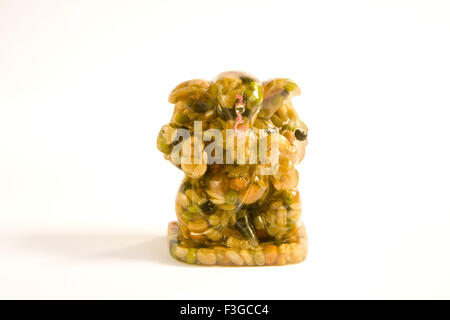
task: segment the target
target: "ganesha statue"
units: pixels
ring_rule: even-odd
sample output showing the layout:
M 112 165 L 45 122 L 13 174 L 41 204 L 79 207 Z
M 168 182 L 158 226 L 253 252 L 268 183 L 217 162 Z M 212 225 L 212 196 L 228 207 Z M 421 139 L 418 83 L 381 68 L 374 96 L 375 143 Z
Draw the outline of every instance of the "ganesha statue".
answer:
M 171 121 L 162 127 L 157 138 L 157 146 L 167 159 L 184 172 L 185 176 L 177 192 L 175 206 L 177 221 L 169 223 L 168 238 L 170 254 L 176 259 L 185 263 L 203 265 L 242 266 L 282 265 L 302 262 L 306 258 L 308 245 L 304 226 L 300 219 L 302 211 L 300 196 L 298 189 L 299 173 L 294 167 L 303 160 L 307 143 L 308 129 L 298 115 L 290 100 L 301 93 L 299 87 L 290 79 L 278 78 L 263 82 L 246 73 L 233 71 L 220 74 L 212 81 L 195 79 L 181 83 L 169 94 L 169 102 L 175 105 Z

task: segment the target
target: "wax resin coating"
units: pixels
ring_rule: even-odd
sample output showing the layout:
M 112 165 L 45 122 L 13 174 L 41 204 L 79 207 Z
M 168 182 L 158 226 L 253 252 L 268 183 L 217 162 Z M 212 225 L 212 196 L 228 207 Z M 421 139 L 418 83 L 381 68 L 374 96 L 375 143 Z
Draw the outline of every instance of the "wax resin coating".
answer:
M 175 207 L 177 222 L 168 223 L 168 240 L 170 253 L 177 260 L 191 264 L 205 265 L 246 266 L 280 265 L 298 263 L 304 260 L 307 254 L 307 238 L 304 226 L 300 219 L 302 211 L 298 186 L 299 174 L 295 168 L 303 159 L 308 141 L 308 129 L 299 117 L 290 100 L 301 93 L 299 87 L 289 79 L 279 78 L 262 82 L 247 73 L 233 71 L 222 73 L 212 81 L 197 79 L 183 82 L 173 89 L 169 97 L 169 102 L 175 105 L 171 121 L 162 127 L 157 138 L 157 146 L 167 159 L 184 172 L 185 176 L 176 194 Z M 272 157 L 270 164 L 258 158 L 256 162 L 250 160 L 256 149 L 258 156 Z M 223 162 L 214 161 L 218 155 L 222 155 Z M 214 139 L 209 132 L 216 132 Z M 183 138 L 178 132 L 185 132 Z M 197 135 L 199 128 L 202 136 Z M 262 154 L 258 148 L 265 150 Z

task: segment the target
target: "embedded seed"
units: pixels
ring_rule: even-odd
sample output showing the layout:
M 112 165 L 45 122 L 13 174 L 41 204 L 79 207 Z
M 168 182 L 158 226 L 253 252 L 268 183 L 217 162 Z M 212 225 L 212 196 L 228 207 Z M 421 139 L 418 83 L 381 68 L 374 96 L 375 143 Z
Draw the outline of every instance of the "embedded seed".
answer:
M 189 237 L 193 240 L 197 242 L 201 242 L 205 239 L 204 238 L 203 234 L 200 233 L 190 232 Z
M 205 102 L 199 101 L 198 102 L 194 104 L 193 108 L 195 112 L 200 113 L 202 113 L 208 110 L 208 106 Z
M 218 207 L 223 210 L 226 211 L 231 211 L 235 209 L 235 204 L 219 204 Z
M 252 247 L 249 242 L 248 240 L 243 240 L 245 239 L 239 241 L 239 247 L 242 249 L 250 249 Z
M 280 210 L 277 212 L 276 219 L 276 223 L 278 227 L 284 228 L 286 226 L 287 220 L 287 216 L 286 211 L 283 207 L 284 210 Z
M 188 199 L 193 202 L 197 202 L 201 199 L 200 198 L 197 194 L 193 189 L 189 189 L 185 191 L 185 194 Z
M 265 190 L 261 188 L 256 184 L 252 183 L 254 184 L 250 184 L 248 188 L 244 193 L 241 200 L 242 200 L 244 204 L 251 204 L 255 202 L 260 199 L 263 195 Z
M 272 96 L 271 103 L 272 105 L 277 107 L 281 105 L 283 102 L 284 98 L 283 94 L 278 95 Z
M 231 215 L 229 219 L 229 223 L 232 225 L 235 225 L 236 221 L 236 213 L 235 213 L 231 214 Z
M 221 265 L 227 266 L 232 265 L 232 261 L 230 259 L 226 254 L 222 252 L 217 254 L 217 262 L 220 266 Z
M 186 114 L 182 113 L 178 113 L 175 117 L 175 121 L 181 124 L 185 124 L 185 123 L 189 122 L 189 118 Z
M 296 196 L 297 192 L 298 191 L 294 188 L 292 189 L 283 191 L 282 197 L 285 204 L 290 205 L 292 204 Z
M 294 134 L 297 140 L 303 141 L 307 138 L 307 134 L 303 131 L 299 129 L 296 129 L 294 132 Z
M 287 80 L 285 85 L 284 87 L 287 91 L 291 92 L 292 91 L 298 90 L 299 92 L 300 90 L 297 85 L 293 81 Z
M 202 248 L 197 251 L 197 259 L 201 264 L 210 265 L 216 264 L 216 256 L 214 250 L 210 249 Z
M 229 189 L 225 194 L 225 200 L 227 204 L 232 204 L 234 205 L 239 199 L 239 193 L 235 190 Z
M 242 265 L 244 264 L 244 260 L 243 259 L 237 252 L 230 249 L 226 251 L 226 254 L 232 262 L 233 263 L 237 265 Z
M 202 199 L 202 203 L 200 204 L 200 208 L 202 212 L 206 214 L 210 214 L 216 211 L 216 207 L 211 201 L 204 199 Z
M 172 152 L 172 147 L 171 145 L 166 143 L 164 139 L 161 135 L 158 135 L 157 140 L 157 147 L 159 150 L 165 154 L 170 154 L 171 150 Z
M 276 262 L 278 254 L 277 249 L 278 248 L 274 245 L 264 245 L 263 249 L 264 251 L 265 259 L 265 263 L 268 265 L 274 264 Z
M 275 264 L 279 265 L 283 265 L 286 264 L 286 260 L 284 256 L 282 255 L 278 255 L 277 259 Z
M 207 229 L 204 233 L 208 239 L 215 241 L 219 241 L 222 237 L 222 234 L 218 231 L 212 228 Z
M 180 230 L 182 235 L 184 238 L 188 238 L 190 233 L 186 226 L 183 222 L 182 220 L 181 223 L 179 226 L 179 230 Z
M 295 222 L 292 222 L 288 224 L 287 229 L 285 235 L 286 238 L 290 238 L 294 237 L 295 238 L 298 232 L 298 229 Z
M 181 192 L 178 192 L 177 195 L 176 201 L 181 207 L 185 208 L 189 205 L 189 201 L 186 196 L 186 195 Z
M 296 128 L 296 126 L 294 122 L 295 121 L 291 121 L 287 122 L 287 123 L 283 125 L 282 129 L 288 131 L 286 132 L 291 132 L 295 140 L 295 136 L 293 132 Z M 291 118 L 291 117 L 288 113 L 289 118 Z M 289 111 L 288 112 L 289 114 Z
M 275 125 L 275 126 L 280 127 L 284 126 L 283 125 L 283 121 L 275 114 L 274 114 L 271 119 L 272 121 Z
M 258 239 L 262 239 L 266 237 L 267 235 L 265 229 L 256 229 L 256 235 Z
M 195 204 L 191 204 L 187 207 L 187 211 L 193 214 L 198 214 L 199 212 L 198 208 Z
M 282 201 L 276 201 L 272 203 L 270 207 L 272 208 L 270 209 L 277 209 L 281 207 L 282 205 Z
M 290 206 L 290 209 L 293 210 L 301 210 L 301 203 L 299 202 L 294 202 L 296 203 L 292 203 Z
M 215 246 L 213 248 L 216 254 L 216 256 L 217 264 L 222 265 L 231 265 L 232 263 L 230 259 L 226 254 L 226 248 L 221 246 Z
M 256 266 L 257 265 L 264 265 L 265 263 L 265 256 L 263 251 L 261 250 L 257 250 L 255 253 L 255 257 L 254 257 Z
M 266 213 L 265 219 L 268 224 L 273 225 L 276 223 L 276 214 L 271 210 Z
M 188 223 L 188 227 L 192 232 L 199 233 L 204 232 L 208 227 L 208 226 L 207 222 L 203 219 L 197 219 L 199 220 L 191 221 Z
M 267 128 L 267 124 L 261 119 L 257 118 L 255 121 L 253 126 L 256 128 L 261 129 Z
M 296 222 L 300 219 L 301 213 L 301 211 L 294 210 L 290 210 L 287 215 L 287 216 L 291 221 Z
M 229 216 L 227 214 L 223 214 L 221 218 L 221 223 L 222 227 L 226 227 L 228 225 L 229 221 Z
M 186 257 L 186 262 L 192 264 L 196 262 L 197 249 L 195 248 L 190 248 Z
M 186 211 L 182 211 L 181 214 L 181 218 L 184 222 L 192 220 L 193 216 L 190 212 Z
M 289 244 L 283 243 L 284 244 L 280 244 L 278 248 L 279 253 L 285 255 L 283 254 L 287 254 L 290 248 L 289 249 Z
M 247 184 L 247 182 L 245 178 L 243 177 L 238 177 L 234 178 L 230 181 L 229 186 L 231 189 L 238 190 L 243 190 L 246 188 Z
M 210 225 L 215 226 L 219 224 L 221 220 L 221 218 L 216 215 L 211 215 L 208 219 L 208 221 Z
M 177 245 L 174 252 L 176 256 L 182 260 L 184 260 L 188 254 L 189 250 L 188 248 L 182 247 Z
M 246 250 L 242 249 L 240 252 L 240 255 L 243 259 L 245 263 L 245 264 L 250 265 L 254 265 L 254 260 L 252 256 L 249 252 L 250 251 Z
M 229 237 L 226 242 L 226 244 L 228 247 L 235 248 L 239 248 L 240 246 L 240 240 L 237 239 L 233 237 Z
M 277 237 L 278 234 L 280 230 L 281 229 L 274 225 L 268 225 L 266 229 L 268 234 L 273 237 Z
M 289 263 L 291 259 L 290 260 L 290 255 L 291 249 L 289 245 L 290 244 L 281 244 L 278 249 L 279 253 L 279 257 L 282 256 L 284 257 L 285 261 L 285 263 Z
M 292 131 L 285 130 L 282 134 L 287 138 L 290 144 L 294 144 L 296 138 L 295 137 L 294 133 Z
M 288 117 L 293 121 L 294 121 L 299 118 L 298 117 L 297 112 L 296 112 L 294 107 L 293 106 L 291 101 L 290 103 L 289 99 L 286 103 L 285 101 L 287 112 Z
M 291 248 L 291 258 L 292 262 L 301 262 L 303 259 L 304 261 L 305 252 L 303 248 L 300 244 L 294 243 L 292 243 L 290 244 Z
M 217 115 L 215 110 L 210 110 L 206 112 L 204 116 L 205 120 L 208 121 L 212 119 Z
M 277 110 L 277 114 L 280 119 L 284 122 L 288 121 L 289 119 L 287 113 L 286 107 L 287 106 L 283 105 Z
M 170 252 L 172 256 L 176 258 L 177 256 L 176 254 L 177 244 L 175 244 L 170 247 Z
M 261 215 L 257 215 L 259 216 L 255 216 L 255 218 L 253 220 L 255 228 L 259 230 L 264 229 L 264 223 L 263 219 Z

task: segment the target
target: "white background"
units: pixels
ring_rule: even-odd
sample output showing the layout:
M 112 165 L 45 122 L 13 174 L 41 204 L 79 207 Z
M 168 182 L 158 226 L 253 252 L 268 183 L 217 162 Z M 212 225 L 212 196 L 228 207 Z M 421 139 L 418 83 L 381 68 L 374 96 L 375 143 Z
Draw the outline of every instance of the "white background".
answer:
M 0 298 L 164 298 L 168 299 L 237 298 L 241 299 L 360 298 L 450 298 L 450 148 L 450 18 L 450 1 L 45 1 L 0 0 Z M 187 266 L 174 261 L 167 252 L 165 241 L 167 222 L 174 219 L 174 196 L 183 174 L 164 159 L 154 146 L 159 128 L 169 120 L 173 108 L 167 101 L 168 92 L 180 82 L 194 78 L 210 79 L 226 70 L 246 70 L 262 80 L 275 77 L 290 77 L 298 83 L 304 93 L 293 101 L 310 130 L 306 159 L 299 166 L 304 219 L 310 240 L 310 253 L 305 263 L 284 267 L 248 268 L 207 268 Z

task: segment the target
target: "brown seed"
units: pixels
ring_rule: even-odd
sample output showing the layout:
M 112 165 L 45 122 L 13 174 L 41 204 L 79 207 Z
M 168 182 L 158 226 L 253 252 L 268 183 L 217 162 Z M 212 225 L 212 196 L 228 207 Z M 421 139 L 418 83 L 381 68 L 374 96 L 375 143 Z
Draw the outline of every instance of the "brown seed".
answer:
M 267 235 L 265 230 L 263 229 L 256 229 L 256 235 L 258 239 L 262 239 L 266 237 Z

